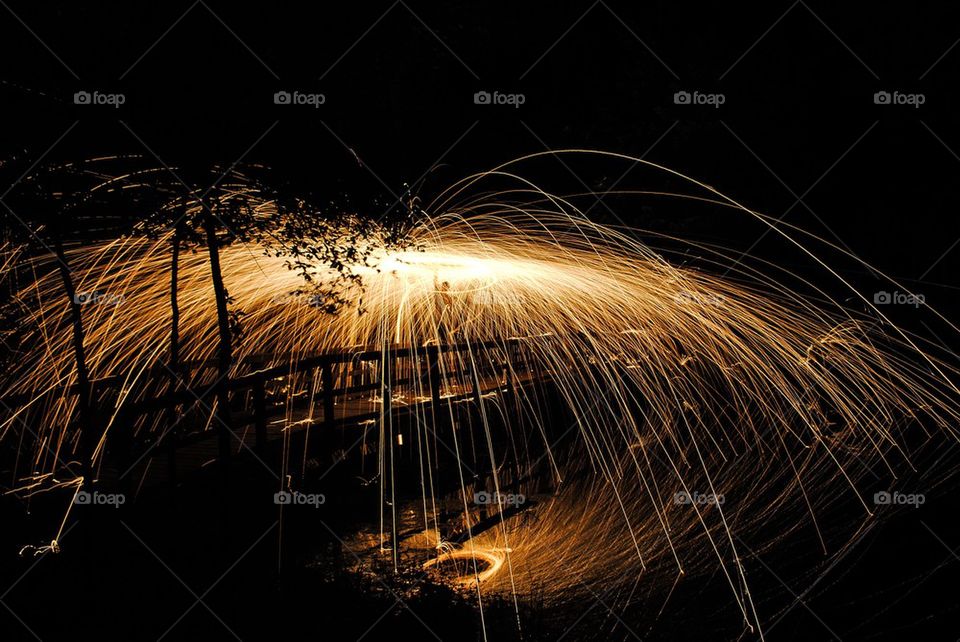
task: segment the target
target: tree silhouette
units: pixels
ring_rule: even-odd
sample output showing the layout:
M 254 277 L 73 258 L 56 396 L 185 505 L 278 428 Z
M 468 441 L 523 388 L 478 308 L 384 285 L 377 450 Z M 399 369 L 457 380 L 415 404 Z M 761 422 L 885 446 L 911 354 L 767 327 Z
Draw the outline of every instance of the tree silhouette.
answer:
M 92 482 L 93 461 L 98 441 L 97 421 L 84 342 L 85 333 L 81 303 L 86 299 L 77 292 L 76 284 L 65 249 L 65 243 L 77 237 L 79 215 L 95 198 L 88 188 L 93 177 L 88 168 L 81 164 L 68 164 L 42 167 L 18 182 L 3 203 L 5 227 L 13 243 L 18 244 L 30 253 L 49 253 L 53 255 L 68 307 L 76 372 L 75 393 L 80 434 L 79 445 L 82 474 L 86 485 Z
M 409 226 L 421 212 L 415 198 L 404 199 L 404 214 L 385 221 L 333 208 L 326 212 L 305 200 L 274 194 L 274 200 L 278 213 L 279 225 L 274 231 L 276 242 L 268 246 L 268 251 L 275 256 L 284 258 L 287 268 L 298 273 L 305 284 L 291 294 L 299 296 L 307 295 L 312 305 L 330 314 L 338 314 L 355 303 L 359 314 L 365 313 L 363 301 L 364 287 L 362 276 L 355 271 L 358 265 L 376 270 L 386 253 L 421 249 L 408 235 Z
M 218 447 L 220 458 L 225 462 L 230 456 L 230 440 L 233 430 L 230 413 L 229 378 L 233 364 L 233 352 L 236 344 L 242 337 L 242 310 L 231 309 L 232 300 L 225 284 L 220 254 L 222 248 L 237 242 L 246 243 L 265 242 L 277 227 L 276 208 L 264 199 L 256 182 L 232 168 L 225 172 L 215 167 L 209 170 L 186 170 L 187 193 L 172 203 L 166 216 L 173 216 L 171 288 L 171 307 L 173 323 L 171 335 L 171 364 L 175 357 L 179 363 L 179 311 L 176 294 L 177 263 L 181 247 L 203 246 L 207 252 L 217 315 L 217 377 L 213 387 L 217 401 L 215 411 L 218 428 Z

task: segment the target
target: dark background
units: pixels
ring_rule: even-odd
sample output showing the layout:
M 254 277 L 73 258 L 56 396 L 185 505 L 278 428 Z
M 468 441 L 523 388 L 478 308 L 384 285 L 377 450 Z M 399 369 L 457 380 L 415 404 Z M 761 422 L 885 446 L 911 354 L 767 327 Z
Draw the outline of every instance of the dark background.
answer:
M 3 147 L 57 159 L 133 152 L 175 166 L 190 160 L 263 162 L 310 190 L 333 190 L 340 183 L 389 196 L 441 163 L 456 177 L 529 153 L 581 147 L 642 156 L 708 183 L 750 207 L 777 217 L 792 207 L 785 220 L 844 242 L 861 257 L 898 277 L 917 278 L 960 237 L 953 178 L 960 167 L 960 138 L 954 118 L 960 24 L 953 8 L 935 5 L 908 9 L 901 3 L 771 3 L 749 11 L 718 4 L 649 3 L 324 3 L 311 9 L 294 3 L 243 9 L 235 3 L 163 3 L 148 7 L 112 3 L 13 3 L 5 9 L 0 54 L 5 63 L 0 91 L 6 117 Z M 322 92 L 328 100 L 320 109 L 273 105 L 274 91 Z M 72 105 L 74 91 L 123 92 L 127 102 L 120 108 Z M 875 91 L 923 92 L 927 102 L 919 108 L 872 104 Z M 522 92 L 527 99 L 522 107 L 473 105 L 474 91 Z M 723 93 L 727 101 L 719 108 L 673 104 L 677 90 Z M 952 285 L 952 253 L 926 274 L 928 281 Z M 581 181 L 602 188 L 602 177 L 583 173 Z M 581 184 L 558 163 L 557 171 L 578 190 Z M 423 188 L 428 193 L 448 180 L 446 175 Z M 630 224 L 632 213 L 617 213 Z
M 960 67 L 960 12 L 949 4 L 786 2 L 761 3 L 750 8 L 726 3 L 507 2 L 281 3 L 251 6 L 213 1 L 152 3 L 9 2 L 0 7 L 0 95 L 5 125 L 0 132 L 0 153 L 50 161 L 136 153 L 158 164 L 263 163 L 299 191 L 324 197 L 345 194 L 365 208 L 389 203 L 411 182 L 427 197 L 451 180 L 525 154 L 565 148 L 591 148 L 644 157 L 706 182 L 739 202 L 836 242 L 925 296 L 930 304 L 953 315 L 957 302 L 960 226 L 956 177 L 960 166 L 956 84 Z M 949 516 L 956 506 L 947 494 L 940 505 L 895 520 L 884 543 L 868 548 L 857 572 L 823 582 L 806 598 L 813 609 L 798 606 L 768 639 L 898 639 L 909 634 L 931 639 L 957 640 L 956 581 L 960 578 L 959 533 Z M 616 213 L 625 223 L 750 249 L 764 229 L 743 220 L 626 209 Z M 555 162 L 546 180 L 572 191 L 607 188 L 628 168 Z M 124 93 L 123 107 L 73 105 L 73 93 L 80 90 Z M 318 108 L 272 104 L 279 90 L 324 93 L 327 102 Z M 522 107 L 474 105 L 473 93 L 482 90 L 525 94 Z M 672 97 L 679 90 L 723 93 L 722 107 L 675 105 Z M 873 94 L 879 90 L 924 94 L 923 106 L 874 105 Z M 845 263 L 843 274 L 865 294 L 879 288 L 870 272 Z M 752 252 L 783 261 L 780 246 L 768 236 Z M 0 623 L 19 636 L 24 632 L 0 609 Z M 656 189 L 655 178 L 625 181 Z M 862 627 L 866 612 L 879 618 Z

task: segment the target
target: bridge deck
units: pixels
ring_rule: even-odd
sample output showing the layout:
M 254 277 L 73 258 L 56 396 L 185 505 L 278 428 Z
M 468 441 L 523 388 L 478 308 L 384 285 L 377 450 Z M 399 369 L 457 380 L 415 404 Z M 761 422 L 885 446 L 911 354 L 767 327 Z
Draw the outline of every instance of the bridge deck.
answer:
M 329 440 L 331 436 L 322 434 L 331 425 L 336 426 L 344 453 L 377 445 L 379 437 L 379 426 L 384 410 L 380 389 L 340 395 L 333 402 L 334 420 L 328 425 L 322 395 L 318 395 L 314 400 L 300 399 L 287 411 L 282 407 L 267 408 L 269 417 L 265 423 L 265 443 L 258 447 L 253 413 L 238 413 L 233 418 L 235 427 L 231 432 L 231 447 L 234 455 L 259 459 L 266 467 L 272 465 L 264 454 L 285 437 L 312 439 L 324 438 Z M 217 463 L 219 456 L 216 427 L 214 418 L 205 429 L 194 432 L 176 444 L 171 468 L 170 448 L 160 443 L 150 447 L 136 458 L 133 464 L 120 465 L 114 470 L 103 470 L 101 476 L 104 481 L 124 479 L 133 486 L 134 493 L 171 484 L 171 472 L 179 483 L 185 482 L 194 474 Z M 476 392 L 473 387 L 451 382 L 443 386 L 439 396 L 443 404 L 471 403 L 479 396 L 490 398 L 503 394 L 512 386 L 524 386 L 537 379 L 532 372 L 513 373 L 512 382 L 502 375 L 478 378 L 479 387 Z M 393 415 L 416 413 L 431 421 L 433 400 L 427 390 L 427 396 L 408 396 L 394 392 L 390 398 Z

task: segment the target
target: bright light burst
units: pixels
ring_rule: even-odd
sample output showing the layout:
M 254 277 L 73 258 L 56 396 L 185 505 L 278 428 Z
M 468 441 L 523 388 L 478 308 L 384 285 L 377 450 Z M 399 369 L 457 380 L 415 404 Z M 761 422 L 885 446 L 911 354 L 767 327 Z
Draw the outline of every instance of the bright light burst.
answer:
M 428 214 L 410 230 L 407 250 L 375 246 L 370 262 L 346 267 L 363 281 L 348 292 L 355 305 L 333 316 L 310 304 L 298 274 L 256 243 L 237 243 L 221 248 L 222 269 L 233 309 L 243 311 L 244 338 L 235 348 L 234 375 L 246 374 L 253 356 L 266 366 L 295 362 L 306 356 L 335 351 L 480 341 L 506 352 L 509 341 L 522 343 L 532 367 L 548 376 L 574 420 L 574 445 L 559 450 L 547 436 L 562 437 L 536 392 L 522 387 L 514 406 L 502 393 L 484 398 L 478 421 L 442 437 L 419 435 L 415 446 L 425 449 L 429 439 L 467 439 L 464 429 L 475 431 L 497 492 L 504 446 L 488 418 L 496 414 L 515 444 L 540 440 L 541 456 L 519 457 L 516 478 L 546 464 L 554 485 L 534 506 L 455 546 L 440 539 L 431 487 L 424 483 L 423 521 L 427 544 L 440 552 L 427 565 L 479 560 L 460 582 L 479 593 L 521 594 L 546 582 L 550 601 L 570 600 L 598 581 L 623 582 L 625 590 L 610 600 L 624 606 L 638 577 L 670 587 L 678 576 L 719 571 L 730 586 L 746 627 L 760 626 L 744 568 L 745 545 L 768 547 L 795 530 L 813 526 L 827 550 L 832 547 L 819 519 L 840 503 L 853 500 L 865 517 L 875 511 L 861 482 L 867 469 L 901 470 L 908 458 L 903 438 L 910 425 L 953 437 L 958 413 L 953 367 L 921 351 L 913 339 L 881 320 L 847 310 L 825 297 L 802 296 L 755 269 L 740 266 L 731 277 L 672 264 L 631 234 L 589 222 L 568 199 L 542 192 L 503 167 L 456 184 L 427 208 Z M 124 394 L 147 396 L 164 392 L 167 381 L 150 373 L 166 358 L 170 331 L 169 238 L 125 238 L 69 251 L 79 292 L 98 292 L 101 301 L 83 308 L 91 378 L 122 377 Z M 66 302 L 49 256 L 29 260 L 35 278 L 17 290 L 29 329 L 20 358 L 4 378 L 0 395 L 30 400 L 1 424 L 10 439 L 22 418 L 41 431 L 27 471 L 52 472 L 56 458 L 76 459 L 74 398 L 49 393 L 73 384 L 75 375 Z M 209 263 L 203 251 L 181 256 L 179 291 L 183 361 L 202 362 L 216 359 L 217 325 Z M 513 189 L 481 193 L 478 186 L 491 179 L 515 179 Z M 95 457 L 102 464 L 105 443 L 125 425 L 109 420 Z M 476 521 L 471 489 L 461 480 L 463 508 Z M 131 428 L 143 434 L 163 429 L 159 420 L 144 420 Z M 319 382 L 293 378 L 289 389 L 317 388 Z M 320 281 L 337 279 L 337 271 L 319 265 Z M 718 253 L 710 259 L 723 268 L 736 266 Z M 12 277 L 16 263 L 7 248 L 6 275 Z M 782 226 L 775 229 L 792 245 L 800 243 Z M 728 208 L 740 206 L 711 192 L 710 197 Z M 271 202 L 262 202 L 263 216 L 277 215 Z M 420 464 L 425 479 L 431 474 L 429 458 Z M 430 390 L 415 389 L 413 395 L 429 399 Z M 348 235 L 349 222 L 332 233 Z

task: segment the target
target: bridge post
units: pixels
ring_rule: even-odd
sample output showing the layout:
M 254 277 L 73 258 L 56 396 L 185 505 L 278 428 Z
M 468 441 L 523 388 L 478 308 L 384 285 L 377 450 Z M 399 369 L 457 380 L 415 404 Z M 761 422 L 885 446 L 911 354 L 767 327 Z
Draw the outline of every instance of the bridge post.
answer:
M 322 365 L 321 374 L 321 380 L 324 393 L 324 425 L 328 433 L 328 438 L 335 424 L 334 382 L 333 371 L 334 364 L 332 360 L 325 360 Z
M 479 378 L 479 367 L 478 356 L 472 349 L 468 348 L 468 353 L 470 356 L 470 366 L 472 382 L 472 387 L 473 399 L 479 410 L 479 408 L 482 402 L 482 393 L 481 384 Z
M 385 442 L 389 455 L 385 462 L 389 469 L 391 520 L 391 547 L 395 571 L 397 570 L 399 562 L 399 541 L 398 534 L 394 460 L 394 442 L 392 403 L 392 388 L 394 381 L 395 357 L 389 349 L 385 349 L 383 353 L 383 362 L 381 368 L 382 422 L 386 422 L 387 434 Z
M 439 412 L 441 400 L 441 373 L 439 365 L 439 346 L 427 346 L 426 348 L 428 363 L 428 375 L 431 391 L 431 400 L 434 412 L 436 422 L 436 416 Z
M 504 365 L 503 363 L 505 397 L 510 401 L 514 401 L 516 393 L 515 386 L 515 374 L 513 364 L 516 361 L 514 353 L 513 355 L 514 346 L 508 343 L 505 347 L 504 356 Z

